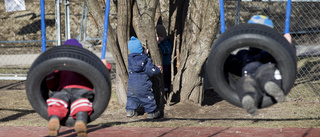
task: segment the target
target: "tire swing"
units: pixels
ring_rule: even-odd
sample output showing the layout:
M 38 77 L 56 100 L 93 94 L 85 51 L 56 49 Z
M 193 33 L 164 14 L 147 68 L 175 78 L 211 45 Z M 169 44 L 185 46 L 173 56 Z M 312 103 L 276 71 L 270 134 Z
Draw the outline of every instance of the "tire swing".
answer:
M 110 99 L 111 93 L 111 84 L 109 71 L 107 69 L 100 59 L 95 54 L 84 48 L 76 46 L 63 45 L 54 47 L 42 53 L 33 63 L 28 73 L 26 83 L 26 91 L 28 99 L 33 108 L 39 115 L 45 119 L 49 120 L 46 101 L 48 99 L 50 91 L 48 89 L 46 85 L 45 78 L 47 75 L 56 70 L 67 70 L 71 71 L 76 72 L 86 77 L 91 82 L 94 87 L 93 90 L 94 96 L 92 100 L 93 106 L 93 110 L 92 114 L 88 117 L 88 123 L 95 120 L 97 118 L 102 114 L 108 105 Z M 74 126 L 75 120 L 71 116 L 67 116 L 65 119 L 61 120 L 61 125 L 68 126 Z
M 214 89 L 214 91 L 218 93 L 220 97 L 224 99 L 235 106 L 242 107 L 241 101 L 240 100 L 228 77 L 228 72 L 224 72 L 224 65 L 228 56 L 234 51 L 239 48 L 252 47 L 258 48 L 264 50 L 274 57 L 276 66 L 280 71 L 282 75 L 282 87 L 284 90 L 286 96 L 294 84 L 297 69 L 295 51 L 291 44 L 276 30 L 264 25 L 258 24 L 242 24 L 231 28 L 224 33 L 217 39 L 212 48 L 210 54 L 208 58 L 207 71 L 208 80 Z M 262 101 L 261 105 L 257 107 L 262 108 L 267 107 L 277 103 L 276 101 L 269 96 L 265 94 Z

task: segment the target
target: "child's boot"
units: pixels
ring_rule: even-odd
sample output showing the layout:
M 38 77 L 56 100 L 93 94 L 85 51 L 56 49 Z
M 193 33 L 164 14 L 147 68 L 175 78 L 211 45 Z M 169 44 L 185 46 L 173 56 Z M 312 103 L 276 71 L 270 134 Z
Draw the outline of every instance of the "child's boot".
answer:
M 273 96 L 276 101 L 280 103 L 280 102 L 284 102 L 285 100 L 285 95 L 283 91 L 276 83 L 272 81 L 268 81 L 264 86 L 264 89 L 266 92 L 267 93 L 272 96 Z
M 158 111 L 151 112 L 153 113 L 148 113 L 147 115 L 147 119 L 155 119 L 160 118 L 160 111 L 156 110 Z
M 258 84 L 254 78 L 252 76 L 248 75 L 248 76 L 241 77 L 237 83 L 236 87 L 236 91 L 239 96 L 242 106 L 249 114 L 253 116 L 258 114 L 259 112 L 257 107 L 258 105 L 258 103 L 262 96 L 261 95 L 261 91 L 257 88 Z
M 136 116 L 138 116 L 138 115 L 137 111 L 133 110 L 127 110 L 126 112 L 126 116 L 129 118 Z
M 86 137 L 87 135 L 87 127 L 88 113 L 86 112 L 78 112 L 76 115 L 76 122 L 74 127 L 78 137 Z
M 56 115 L 52 115 L 51 117 L 50 115 L 48 126 L 47 124 L 48 132 L 48 136 L 57 136 L 60 128 L 60 117 Z
M 269 95 L 273 97 L 278 102 L 284 102 L 285 100 L 285 96 L 284 92 L 281 87 L 282 83 L 282 77 L 279 70 L 276 68 L 274 64 L 270 63 L 262 65 L 257 71 L 256 74 L 256 78 L 263 87 L 264 91 Z
M 247 113 L 248 113 L 253 116 L 258 115 L 256 114 L 260 114 L 259 113 L 257 106 L 256 105 L 255 106 L 256 102 L 253 98 L 253 97 L 249 95 L 245 95 L 242 99 L 241 103 L 242 103 L 243 108 L 246 109 Z

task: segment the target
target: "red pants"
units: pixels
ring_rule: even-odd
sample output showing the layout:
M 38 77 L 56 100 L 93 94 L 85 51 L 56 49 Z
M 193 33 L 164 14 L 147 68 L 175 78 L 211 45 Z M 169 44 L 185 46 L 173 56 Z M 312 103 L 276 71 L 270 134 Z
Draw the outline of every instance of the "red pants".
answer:
M 70 115 L 74 118 L 76 118 L 76 114 L 81 111 L 84 112 L 88 112 L 88 116 L 89 115 L 93 112 L 92 106 L 92 102 L 89 101 L 89 98 L 92 98 L 93 93 L 89 90 L 83 89 L 73 88 L 69 88 L 71 89 L 62 89 L 61 91 L 53 92 L 51 96 L 47 101 L 48 109 L 47 109 L 49 116 L 53 115 L 57 115 L 58 116 L 62 119 L 66 117 L 69 111 L 70 111 Z

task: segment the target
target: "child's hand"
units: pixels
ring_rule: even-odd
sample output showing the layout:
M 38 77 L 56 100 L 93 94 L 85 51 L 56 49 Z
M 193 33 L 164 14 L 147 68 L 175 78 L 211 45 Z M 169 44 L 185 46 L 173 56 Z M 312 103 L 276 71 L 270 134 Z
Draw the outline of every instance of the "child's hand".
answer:
M 157 65 L 159 66 L 157 66 L 160 70 L 161 72 L 161 66 Z
M 284 36 L 288 41 L 291 45 L 292 43 L 292 38 L 290 34 L 291 33 L 287 33 L 285 34 L 284 35 Z
M 148 49 L 144 49 L 144 53 L 147 54 L 148 54 Z
M 165 39 L 163 37 L 159 36 L 157 36 L 157 43 L 159 44 Z

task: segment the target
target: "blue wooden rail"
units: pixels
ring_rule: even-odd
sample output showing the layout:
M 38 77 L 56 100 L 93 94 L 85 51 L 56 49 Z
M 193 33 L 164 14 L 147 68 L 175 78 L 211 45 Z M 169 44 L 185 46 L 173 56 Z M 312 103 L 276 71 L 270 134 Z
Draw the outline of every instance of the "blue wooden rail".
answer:
M 43 53 L 46 49 L 46 34 L 45 19 L 45 5 L 44 0 L 40 0 L 41 17 L 41 39 L 42 47 L 42 51 Z
M 288 0 L 287 3 L 286 8 L 286 12 L 285 27 L 284 34 L 289 33 L 290 32 L 289 27 L 290 29 L 290 23 L 291 9 L 291 0 Z
M 108 25 L 109 14 L 110 4 L 110 0 L 107 0 L 106 4 L 105 13 L 104 26 L 103 39 L 102 48 L 101 59 L 105 59 L 106 47 L 107 43 L 107 39 L 108 33 L 107 35 Z

